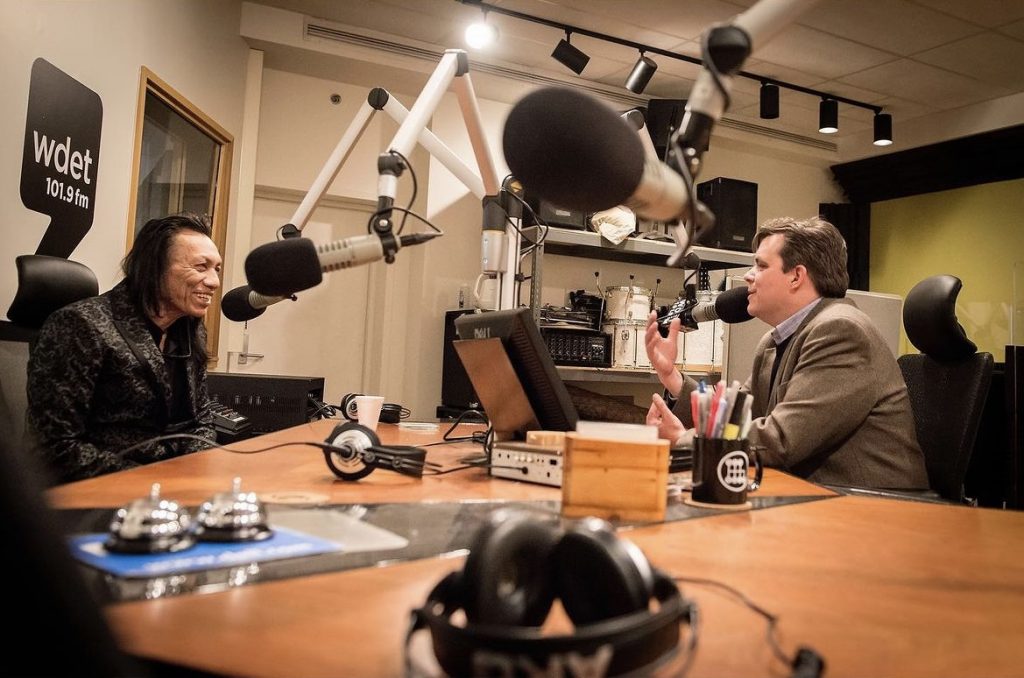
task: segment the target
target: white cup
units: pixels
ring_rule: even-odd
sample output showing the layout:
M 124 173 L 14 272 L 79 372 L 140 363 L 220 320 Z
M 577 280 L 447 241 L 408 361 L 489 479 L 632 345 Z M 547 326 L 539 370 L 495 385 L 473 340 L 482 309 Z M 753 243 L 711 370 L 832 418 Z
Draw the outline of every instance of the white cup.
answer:
M 384 400 L 384 396 L 377 396 L 359 395 L 355 399 L 358 423 L 376 432 L 380 414 Z

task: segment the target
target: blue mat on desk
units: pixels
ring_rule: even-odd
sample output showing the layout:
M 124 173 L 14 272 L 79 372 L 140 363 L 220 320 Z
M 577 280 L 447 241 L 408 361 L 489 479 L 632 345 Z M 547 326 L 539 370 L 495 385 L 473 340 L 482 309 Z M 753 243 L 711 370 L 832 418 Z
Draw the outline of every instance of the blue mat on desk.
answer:
M 104 533 L 96 533 L 77 536 L 69 540 L 73 555 L 82 562 L 119 577 L 130 578 L 145 578 L 230 567 L 341 551 L 344 547 L 341 543 L 278 527 L 270 538 L 255 542 L 227 543 L 200 542 L 190 548 L 172 553 L 144 554 L 126 554 L 107 551 L 103 545 L 109 536 Z

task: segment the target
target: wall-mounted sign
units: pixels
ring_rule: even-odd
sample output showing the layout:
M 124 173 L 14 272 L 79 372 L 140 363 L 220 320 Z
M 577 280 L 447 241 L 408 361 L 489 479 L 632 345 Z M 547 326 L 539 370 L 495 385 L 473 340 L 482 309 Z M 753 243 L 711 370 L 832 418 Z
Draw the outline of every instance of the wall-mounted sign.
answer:
M 99 162 L 102 121 L 102 102 L 98 94 L 40 57 L 33 62 L 27 113 L 20 192 L 23 203 L 27 208 L 51 216 L 51 221 L 35 253 L 67 258 L 82 240 L 93 222 Z

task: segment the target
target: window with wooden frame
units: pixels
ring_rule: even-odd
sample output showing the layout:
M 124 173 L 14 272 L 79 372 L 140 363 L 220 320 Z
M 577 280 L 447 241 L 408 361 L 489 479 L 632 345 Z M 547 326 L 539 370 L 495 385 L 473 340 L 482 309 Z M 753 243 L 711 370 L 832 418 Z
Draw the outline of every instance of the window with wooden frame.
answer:
M 232 135 L 150 70 L 143 66 L 141 70 L 131 182 L 132 192 L 129 208 L 126 253 L 130 248 L 139 229 L 151 219 L 184 212 L 209 215 L 213 229 L 213 240 L 223 257 L 225 248 L 233 139 Z M 219 290 L 206 314 L 210 366 L 216 366 L 220 323 L 220 294 Z

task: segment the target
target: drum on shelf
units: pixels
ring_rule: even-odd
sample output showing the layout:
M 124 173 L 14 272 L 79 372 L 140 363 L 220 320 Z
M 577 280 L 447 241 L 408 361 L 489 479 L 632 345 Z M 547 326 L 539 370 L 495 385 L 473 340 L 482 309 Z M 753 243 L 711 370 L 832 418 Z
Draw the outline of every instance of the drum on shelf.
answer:
M 607 323 L 602 326 L 602 331 L 612 336 L 611 367 L 615 369 L 650 369 L 650 363 L 644 343 L 646 322 L 642 320 L 621 320 Z
M 653 294 L 650 289 L 634 286 L 606 287 L 605 317 L 609 321 L 646 321 L 651 309 Z

